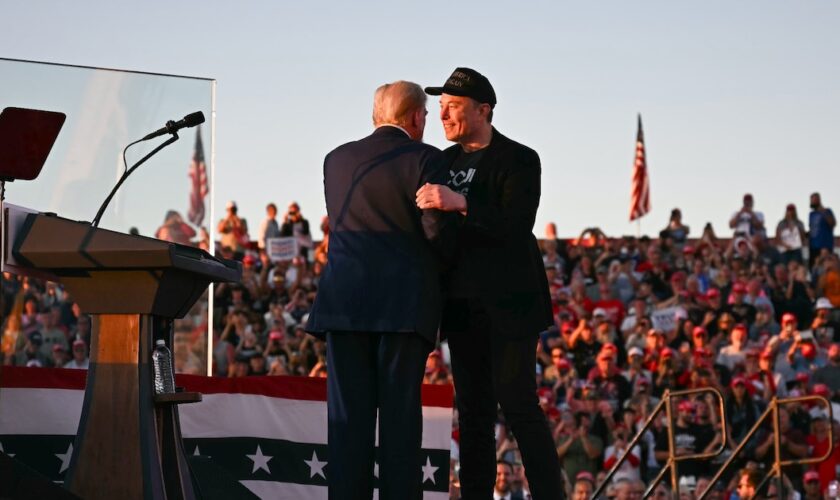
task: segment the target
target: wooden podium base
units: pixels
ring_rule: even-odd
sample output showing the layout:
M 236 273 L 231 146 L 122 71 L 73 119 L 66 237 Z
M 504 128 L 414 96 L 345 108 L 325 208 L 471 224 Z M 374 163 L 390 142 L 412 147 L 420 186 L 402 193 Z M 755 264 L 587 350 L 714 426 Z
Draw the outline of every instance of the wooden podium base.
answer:
M 155 339 L 162 338 L 171 346 L 171 322 L 148 315 L 130 314 L 103 314 L 93 316 L 90 363 L 82 412 L 65 486 L 78 496 L 88 499 L 194 499 L 192 483 L 181 439 L 177 403 L 200 400 L 200 396 L 165 398 L 156 404 L 153 383 L 152 347 Z
M 82 412 L 65 485 L 70 491 L 83 498 L 117 500 L 152 499 L 191 499 L 195 497 L 191 476 L 183 451 L 177 405 L 198 400 L 199 395 L 177 394 L 155 399 L 151 356 L 155 340 L 161 339 L 172 347 L 172 320 L 186 315 L 211 282 L 235 282 L 241 279 L 241 264 L 214 257 L 200 249 L 145 237 L 122 234 L 50 214 L 41 214 L 18 206 L 13 217 L 2 218 L 13 237 L 0 248 L 2 255 L 9 255 L 14 272 L 49 277 L 62 283 L 83 311 L 93 315 L 90 362 Z

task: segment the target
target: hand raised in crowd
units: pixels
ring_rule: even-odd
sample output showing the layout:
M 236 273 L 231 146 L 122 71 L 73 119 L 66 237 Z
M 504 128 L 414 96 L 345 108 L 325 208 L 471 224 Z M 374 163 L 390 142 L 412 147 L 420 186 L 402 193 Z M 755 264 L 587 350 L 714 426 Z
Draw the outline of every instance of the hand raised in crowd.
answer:
M 416 193 L 416 204 L 421 209 L 436 209 L 450 212 L 455 211 L 460 212 L 465 215 L 467 210 L 467 203 L 466 198 L 462 195 L 453 191 L 448 186 L 425 183 Z

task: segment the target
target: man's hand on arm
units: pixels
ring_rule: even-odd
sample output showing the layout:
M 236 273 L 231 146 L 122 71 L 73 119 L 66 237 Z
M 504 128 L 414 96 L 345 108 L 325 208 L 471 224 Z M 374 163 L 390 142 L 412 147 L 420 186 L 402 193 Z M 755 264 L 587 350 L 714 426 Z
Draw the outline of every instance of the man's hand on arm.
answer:
M 463 215 L 466 215 L 467 209 L 467 203 L 466 198 L 462 195 L 453 191 L 448 187 L 444 185 L 425 183 L 416 193 L 416 204 L 421 209 L 436 209 L 449 212 L 459 212 Z

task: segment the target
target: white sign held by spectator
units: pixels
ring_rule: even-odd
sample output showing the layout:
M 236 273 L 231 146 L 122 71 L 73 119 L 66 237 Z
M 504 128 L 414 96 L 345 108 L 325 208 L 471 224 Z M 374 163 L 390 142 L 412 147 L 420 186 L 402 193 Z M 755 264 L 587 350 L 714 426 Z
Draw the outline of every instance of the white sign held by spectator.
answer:
M 273 262 L 290 261 L 299 254 L 297 237 L 281 237 L 279 238 L 270 238 L 266 239 L 266 251 L 269 258 Z
M 678 306 L 663 308 L 665 309 L 656 310 L 651 313 L 651 319 L 653 328 L 658 331 L 667 332 L 675 330 L 677 327 L 676 315 L 678 311 L 685 312 L 682 308 Z

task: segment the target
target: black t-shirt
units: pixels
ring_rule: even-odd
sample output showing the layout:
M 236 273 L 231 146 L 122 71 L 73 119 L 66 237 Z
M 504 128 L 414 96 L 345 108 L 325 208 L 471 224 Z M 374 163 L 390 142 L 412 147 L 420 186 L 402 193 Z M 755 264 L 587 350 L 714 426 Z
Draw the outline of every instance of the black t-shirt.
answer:
M 732 304 L 728 305 L 727 309 L 733 316 L 738 323 L 744 323 L 748 326 L 755 322 L 756 313 L 756 309 L 753 305 L 746 303 L 736 304 Z
M 454 191 L 464 196 L 468 195 L 470 184 L 474 177 L 476 169 L 476 166 L 483 156 L 486 147 L 477 151 L 468 153 L 462 150 L 456 158 L 451 166 L 449 171 L 450 175 L 448 186 Z
M 675 450 L 678 448 L 685 448 L 691 451 L 692 454 L 702 453 L 704 450 L 714 438 L 715 430 L 710 424 L 697 424 L 691 423 L 686 426 L 681 426 L 675 423 L 674 428 L 674 436 Z M 678 473 L 681 476 L 690 475 L 694 476 L 707 475 L 709 472 L 709 467 L 708 460 L 686 460 L 679 462 Z M 668 451 L 668 435 L 667 430 L 663 428 L 662 432 L 657 437 L 655 448 L 656 451 Z

